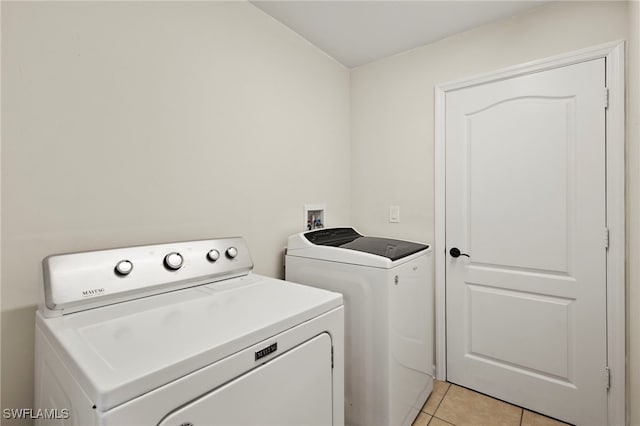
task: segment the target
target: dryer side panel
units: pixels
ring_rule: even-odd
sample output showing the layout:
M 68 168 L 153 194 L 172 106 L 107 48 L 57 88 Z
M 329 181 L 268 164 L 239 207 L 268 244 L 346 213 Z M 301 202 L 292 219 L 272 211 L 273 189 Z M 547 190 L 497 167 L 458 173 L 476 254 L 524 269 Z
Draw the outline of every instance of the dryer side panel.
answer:
M 431 391 L 433 386 L 434 332 L 434 291 L 432 271 L 432 255 L 426 254 L 389 270 L 389 282 L 387 287 L 389 291 L 389 388 L 393 390 L 389 395 L 389 406 L 390 424 L 403 425 L 410 425 L 416 417 Z
M 35 392 L 34 411 L 43 415 L 35 420 L 37 426 L 55 425 L 60 426 L 87 426 L 97 424 L 94 410 L 92 409 L 93 403 L 83 391 L 68 367 L 62 360 L 48 339 L 37 319 L 35 331 Z

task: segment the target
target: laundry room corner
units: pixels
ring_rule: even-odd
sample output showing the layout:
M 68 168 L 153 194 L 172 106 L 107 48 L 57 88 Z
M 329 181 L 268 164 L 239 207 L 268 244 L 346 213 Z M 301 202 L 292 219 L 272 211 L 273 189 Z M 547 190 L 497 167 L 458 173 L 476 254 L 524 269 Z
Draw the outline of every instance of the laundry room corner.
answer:
M 32 412 L 52 395 L 74 393 L 79 423 L 220 424 L 305 424 L 362 425 L 497 424 L 492 411 L 488 423 L 469 421 L 473 406 L 461 394 L 514 409 L 514 425 L 526 425 L 527 412 L 547 424 L 640 425 L 640 0 L 396 1 L 0 1 L 0 424 L 35 425 Z M 437 27 L 450 32 L 367 59 L 366 47 L 398 43 L 399 35 Z M 329 35 L 356 54 L 347 59 L 323 45 Z M 209 406 L 209 397 L 232 382 L 242 385 Z M 488 111 L 493 119 L 471 125 L 471 117 Z M 287 18 L 300 18 L 315 35 L 293 25 Z M 616 54 L 584 54 L 610 48 Z M 535 381 L 551 383 L 553 393 Z M 238 410 L 249 399 L 252 409 Z

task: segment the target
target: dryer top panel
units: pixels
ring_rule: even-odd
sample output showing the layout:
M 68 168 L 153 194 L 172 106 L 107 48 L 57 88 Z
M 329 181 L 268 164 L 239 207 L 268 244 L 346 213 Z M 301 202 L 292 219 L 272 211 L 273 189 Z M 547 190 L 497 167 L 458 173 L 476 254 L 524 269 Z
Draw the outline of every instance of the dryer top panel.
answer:
M 39 311 L 36 316 L 36 327 L 58 348 L 86 394 L 92 399 L 100 411 L 105 411 L 240 351 L 258 342 L 283 332 L 341 306 L 343 298 L 340 294 L 257 275 L 251 274 L 196 287 L 165 293 L 51 318 L 44 318 Z M 265 361 L 256 359 L 256 365 Z
M 358 251 L 372 254 L 388 258 L 392 261 L 398 260 L 429 248 L 427 245 L 406 241 L 384 238 L 363 236 L 357 232 L 352 228 L 331 228 L 305 233 L 304 236 L 308 241 L 316 245 L 329 246 Z

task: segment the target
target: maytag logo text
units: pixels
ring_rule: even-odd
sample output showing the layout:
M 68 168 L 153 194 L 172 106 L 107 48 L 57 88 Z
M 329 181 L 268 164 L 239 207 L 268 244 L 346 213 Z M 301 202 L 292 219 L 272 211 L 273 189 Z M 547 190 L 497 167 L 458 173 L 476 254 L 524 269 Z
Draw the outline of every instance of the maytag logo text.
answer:
M 82 296 L 85 297 L 97 296 L 98 295 L 104 294 L 105 290 L 104 288 L 94 288 L 96 289 L 83 290 L 82 292 Z

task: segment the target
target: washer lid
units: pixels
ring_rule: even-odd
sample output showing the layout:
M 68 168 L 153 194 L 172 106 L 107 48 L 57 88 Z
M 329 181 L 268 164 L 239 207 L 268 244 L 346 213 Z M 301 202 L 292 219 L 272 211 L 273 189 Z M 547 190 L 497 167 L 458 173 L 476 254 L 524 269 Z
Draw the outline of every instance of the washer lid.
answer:
M 345 249 L 355 250 L 389 258 L 392 262 L 398 260 L 429 248 L 430 246 L 411 242 L 392 239 L 373 237 L 365 237 L 363 236 L 352 241 L 338 246 Z
M 94 402 L 98 410 L 104 411 L 199 369 L 251 345 L 342 305 L 342 296 L 336 293 L 250 274 L 245 277 L 224 281 L 208 286 L 188 289 L 58 317 L 44 319 L 39 313 L 36 322 L 55 347 L 59 350 L 86 393 Z
M 354 228 L 330 228 L 321 230 L 297 234 L 289 238 L 288 255 L 359 264 L 369 266 L 390 268 L 395 262 L 420 252 L 428 250 L 431 246 L 413 242 L 386 238 L 362 236 Z M 353 252 L 347 252 L 335 248 L 349 250 Z M 365 256 L 352 251 L 366 253 Z M 370 258 L 373 254 L 378 258 Z

